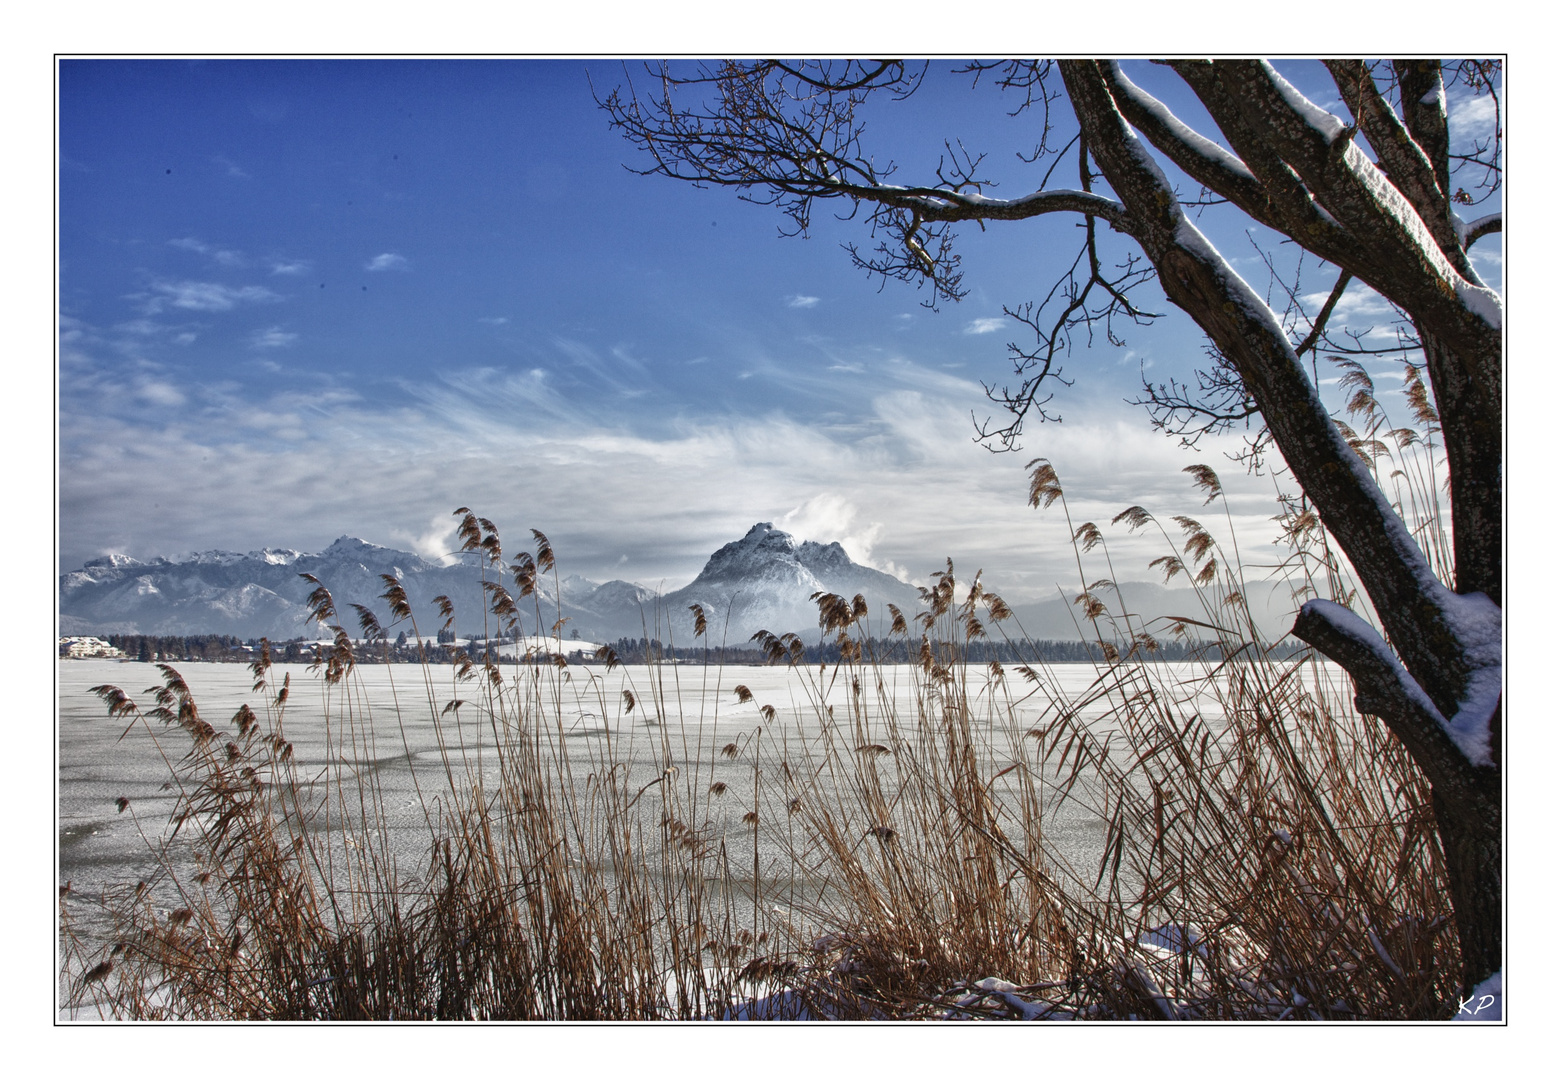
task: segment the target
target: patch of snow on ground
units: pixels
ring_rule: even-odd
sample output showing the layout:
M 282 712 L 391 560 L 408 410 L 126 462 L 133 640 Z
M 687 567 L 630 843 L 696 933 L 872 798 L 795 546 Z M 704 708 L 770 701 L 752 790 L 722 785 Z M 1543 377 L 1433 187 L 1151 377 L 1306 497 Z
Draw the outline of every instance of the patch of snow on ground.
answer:
M 1029 1000 L 1023 996 L 1023 988 L 1005 980 L 989 977 L 969 985 L 968 992 L 959 997 L 947 1011 L 943 1019 L 969 1019 L 973 1015 L 988 1014 L 994 1005 L 1006 1007 L 1012 1019 L 1029 1021 L 1038 1020 L 1070 1021 L 1078 1018 L 1071 1009 Z

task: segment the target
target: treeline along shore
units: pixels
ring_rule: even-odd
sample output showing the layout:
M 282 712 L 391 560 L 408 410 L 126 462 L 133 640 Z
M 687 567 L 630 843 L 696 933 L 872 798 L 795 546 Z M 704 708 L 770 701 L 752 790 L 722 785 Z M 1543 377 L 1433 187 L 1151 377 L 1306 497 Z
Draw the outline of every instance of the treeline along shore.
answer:
M 353 641 L 358 660 L 371 663 L 454 663 L 462 660 L 503 664 L 538 663 L 600 664 L 607 661 L 607 648 L 618 663 L 639 664 L 669 662 L 723 665 L 762 665 L 772 662 L 769 654 L 749 643 L 708 647 L 673 646 L 656 639 L 622 637 L 604 646 L 568 639 L 550 641 L 550 645 L 518 650 L 514 641 L 496 639 L 467 639 L 419 642 L 403 634 L 394 640 Z M 100 638 L 130 660 L 145 662 L 204 662 L 251 663 L 260 651 L 263 638 L 243 639 L 230 635 L 211 634 L 179 636 L 112 634 Z M 1098 663 L 1123 658 L 1129 648 L 1109 642 L 1048 640 L 972 641 L 965 648 L 968 662 L 1013 664 Z M 1152 649 L 1141 640 L 1131 646 L 1133 658 L 1147 661 L 1182 662 L 1240 658 L 1238 648 L 1202 640 L 1156 640 Z M 873 638 L 863 644 L 863 652 L 884 664 L 920 662 L 920 642 L 902 638 Z M 318 649 L 327 643 L 301 637 L 269 644 L 273 658 L 280 663 L 314 663 Z M 835 664 L 842 660 L 838 642 L 824 642 L 787 654 L 791 662 Z M 1293 641 L 1267 646 L 1267 656 L 1281 660 L 1305 651 L 1306 645 Z

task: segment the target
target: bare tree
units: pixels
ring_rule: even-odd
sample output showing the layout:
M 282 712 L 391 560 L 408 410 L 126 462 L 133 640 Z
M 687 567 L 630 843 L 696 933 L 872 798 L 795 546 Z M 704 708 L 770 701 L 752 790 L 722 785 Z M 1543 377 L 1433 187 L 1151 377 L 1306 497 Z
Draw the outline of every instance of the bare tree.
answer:
M 1257 426 L 1254 449 L 1275 448 L 1357 575 L 1387 636 L 1338 603 L 1315 599 L 1301 607 L 1293 631 L 1352 675 L 1361 711 L 1380 716 L 1410 751 L 1431 784 L 1469 989 L 1501 966 L 1502 301 L 1470 264 L 1469 245 L 1502 228 L 1499 212 L 1465 221 L 1455 207 L 1485 201 L 1500 187 L 1500 114 L 1489 138 L 1460 147 L 1449 136 L 1445 80 L 1458 79 L 1494 99 L 1500 65 L 1490 61 L 1324 61 L 1350 119 L 1318 107 L 1264 61 L 1168 61 L 1218 126 L 1217 139 L 1199 133 L 1109 61 L 972 63 L 959 70 L 974 81 L 994 78 L 1035 122 L 1037 188 L 1015 199 L 991 198 L 980 155 L 953 141 L 926 182 L 904 186 L 865 142 L 864 105 L 872 98 L 902 99 L 915 92 L 930 69 L 897 61 L 764 62 L 647 68 L 650 84 L 628 81 L 599 100 L 614 124 L 650 158 L 642 172 L 737 189 L 741 198 L 779 207 L 795 232 L 806 232 L 819 199 L 865 217 L 875 247 L 849 250 L 857 265 L 888 278 L 930 285 L 934 301 L 962 296 L 954 226 L 1065 214 L 1083 218 L 1081 250 L 1043 300 L 1009 312 L 1034 331 L 1035 347 L 1011 346 L 1017 385 L 987 388 L 1012 421 L 978 426 L 990 446 L 1014 449 L 1026 418 L 1043 420 L 1062 357 L 1080 333 L 1117 341 L 1120 326 L 1153 320 L 1134 292 L 1150 278 L 1207 334 L 1213 365 L 1188 384 L 1145 385 L 1144 401 L 1158 424 L 1191 437 L 1236 422 Z M 1452 581 L 1444 584 L 1327 408 L 1304 354 L 1361 352 L 1361 339 L 1327 324 L 1350 281 L 1368 286 L 1402 313 L 1406 324 L 1397 349 L 1416 349 L 1433 392 L 1447 457 L 1454 563 Z M 1329 298 L 1310 319 L 1276 311 L 1217 251 L 1193 219 L 1209 203 L 1221 203 L 1287 238 L 1336 274 Z M 1138 252 L 1115 264 L 1101 256 L 1100 226 L 1131 239 Z M 1198 190 L 1184 198 L 1162 167 L 1166 161 Z M 1069 186 L 1051 183 L 1060 166 Z

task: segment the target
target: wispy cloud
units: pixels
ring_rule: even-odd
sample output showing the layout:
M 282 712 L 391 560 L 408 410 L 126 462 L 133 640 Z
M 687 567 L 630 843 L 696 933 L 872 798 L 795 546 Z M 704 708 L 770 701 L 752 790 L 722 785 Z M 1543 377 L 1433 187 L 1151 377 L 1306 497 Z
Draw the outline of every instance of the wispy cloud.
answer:
M 289 346 L 297 340 L 299 334 L 283 331 L 280 327 L 274 326 L 269 328 L 255 331 L 251 337 L 251 347 L 258 349 L 271 349 Z
M 161 333 L 164 329 L 163 325 L 148 319 L 137 319 L 113 325 L 113 329 L 118 332 L 145 337 Z
M 245 268 L 250 262 L 241 252 L 235 250 L 219 248 L 193 237 L 185 237 L 167 241 L 169 246 L 206 256 L 225 268 Z
M 1494 98 L 1489 94 L 1481 96 L 1460 96 L 1448 102 L 1448 113 L 1449 133 L 1455 140 L 1488 137 L 1493 133 L 1496 113 L 1496 103 Z
M 293 260 L 291 261 L 274 261 L 271 265 L 271 271 L 272 275 L 297 276 L 307 273 L 312 265 L 308 262 L 301 260 Z
M 965 327 L 963 333 L 971 335 L 977 335 L 995 332 L 1004 326 L 1006 319 L 999 317 L 989 317 L 974 320 Z
M 169 382 L 149 378 L 140 380 L 133 390 L 137 398 L 155 406 L 173 407 L 183 405 L 186 401 L 186 395 Z
M 1345 290 L 1330 316 L 1329 331 L 1341 335 L 1346 329 L 1377 341 L 1395 340 L 1397 336 L 1396 325 L 1400 317 L 1391 304 L 1378 293 L 1356 281 Z M 1327 300 L 1328 292 L 1318 292 L 1303 295 L 1301 299 L 1308 313 L 1315 314 Z
M 279 302 L 283 297 L 262 286 L 244 286 L 236 288 L 218 283 L 189 281 L 175 282 L 158 282 L 152 284 L 152 295 L 135 297 L 143 300 L 143 312 L 154 316 L 169 307 L 195 311 L 217 312 L 231 310 L 240 305 Z
M 225 170 L 226 175 L 235 178 L 248 178 L 249 174 L 236 163 L 222 155 L 214 155 L 211 160 Z
M 785 298 L 785 303 L 787 307 L 797 309 L 811 308 L 815 306 L 820 302 L 820 298 L 815 296 L 797 295 L 792 295 Z
M 577 387 L 590 387 L 594 396 L 614 395 L 621 397 L 636 397 L 655 386 L 655 379 L 643 361 L 621 345 L 610 347 L 604 357 L 596 347 L 578 340 L 557 336 L 550 343 L 567 363 L 557 369 L 561 378 Z
M 893 358 L 882 361 L 883 388 L 846 414 L 826 415 L 711 411 L 672 419 L 654 432 L 636 432 L 624 414 L 603 414 L 601 396 L 572 402 L 545 369 L 469 369 L 410 386 L 401 401 L 375 405 L 339 395 L 279 395 L 262 400 L 186 387 L 149 373 L 136 391 L 146 407 L 187 398 L 180 424 L 152 423 L 95 403 L 116 400 L 112 366 L 90 374 L 101 382 L 92 393 L 72 392 L 61 416 L 61 521 L 73 544 L 60 558 L 73 567 L 77 545 L 96 553 L 106 547 L 143 555 L 200 547 L 250 548 L 273 544 L 318 550 L 343 533 L 430 552 L 448 532 L 436 526 L 458 504 L 481 508 L 511 536 L 537 526 L 551 537 L 568 571 L 609 578 L 626 552 L 635 578 L 672 589 L 692 578 L 710 552 L 759 521 L 774 521 L 804 538 L 840 541 L 853 556 L 901 576 L 924 576 L 950 556 L 965 575 L 984 566 L 987 580 L 1011 600 L 1055 595 L 1055 582 L 1076 573 L 1063 522 L 1026 507 L 1023 459 L 991 456 L 970 441 L 971 410 L 986 403 L 978 383 Z M 1215 438 L 1195 457 L 1149 431 L 1140 414 L 1122 407 L 1093 423 L 1040 428 L 1028 448 L 1052 458 L 1067 485 L 1072 512 L 1103 522 L 1135 502 L 1164 517 L 1198 505 L 1180 469 L 1192 459 L 1217 461 L 1228 445 Z M 1272 489 L 1233 470 L 1225 479 L 1238 533 L 1261 549 L 1272 537 Z M 1125 579 L 1163 551 L 1120 529 L 1111 553 Z M 525 477 L 525 514 L 511 510 L 517 474 Z M 1056 531 L 1056 543 L 1037 543 L 1037 529 Z M 342 460 L 355 462 L 349 483 L 338 472 Z
M 799 540 L 811 540 L 821 543 L 838 542 L 854 561 L 888 572 L 904 581 L 910 577 L 904 568 L 875 563 L 872 556 L 874 546 L 885 531 L 884 523 L 875 521 L 858 527 L 859 508 L 850 499 L 834 491 L 827 491 L 816 495 L 783 515 L 776 524 Z
M 388 271 L 392 270 L 403 271 L 411 270 L 409 262 L 404 256 L 394 253 L 383 253 L 372 258 L 365 265 L 365 270 L 372 272 Z
M 486 325 L 497 326 L 507 324 L 510 320 L 506 317 L 479 317 L 478 322 Z

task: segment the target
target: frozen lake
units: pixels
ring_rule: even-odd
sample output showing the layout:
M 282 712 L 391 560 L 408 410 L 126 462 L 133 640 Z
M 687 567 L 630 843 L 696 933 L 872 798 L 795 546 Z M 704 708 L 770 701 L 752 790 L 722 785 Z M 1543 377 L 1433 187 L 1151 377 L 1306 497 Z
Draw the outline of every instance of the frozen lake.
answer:
M 751 861 L 756 836 L 742 815 L 756 808 L 766 824 L 786 819 L 778 776 L 782 759 L 822 797 L 848 804 L 853 797 L 850 751 L 874 744 L 894 746 L 913 728 L 920 673 L 906 665 L 876 668 L 877 685 L 865 687 L 854 710 L 850 678 L 811 668 L 674 666 L 502 668 L 509 687 L 533 679 L 527 694 L 539 742 L 565 759 L 578 791 L 615 768 L 627 770 L 629 790 L 647 789 L 640 810 L 662 813 L 668 798 L 702 810 L 706 838 L 725 843 L 738 867 Z M 453 667 L 363 666 L 336 688 L 300 665 L 277 665 L 271 672 L 272 690 L 292 680 L 283 726 L 303 779 L 339 766 L 346 777 L 373 775 L 383 799 L 377 817 L 399 864 L 410 872 L 425 861 L 435 829 L 424 809 L 477 781 L 491 785 L 498 775 L 494 721 L 485 713 L 483 680 L 456 681 Z M 58 771 L 59 882 L 90 896 L 112 882 L 134 882 L 156 868 L 149 841 L 167 826 L 177 793 L 168 787 L 170 764 L 189 748 L 189 738 L 176 727 L 126 728 L 88 688 L 105 683 L 121 687 L 146 710 L 162 675 L 152 664 L 106 660 L 69 660 L 59 662 Z M 1121 695 L 1100 693 L 1094 664 L 1038 667 L 1039 683 L 1008 666 L 999 678 L 980 664 L 964 672 L 973 736 L 992 776 L 1013 762 L 1025 732 L 1066 709 L 1098 725 Z M 230 719 L 243 703 L 263 712 L 249 668 L 233 664 L 177 664 L 204 718 L 225 738 L 236 730 Z M 1059 801 L 1046 803 L 1046 831 L 1051 851 L 1092 880 L 1105 829 L 1088 807 Z M 1144 668 L 1166 699 L 1182 699 L 1181 709 L 1219 716 L 1218 704 L 1190 687 L 1207 670 L 1200 664 L 1164 664 Z M 762 879 L 772 886 L 799 873 L 778 829 L 761 829 L 757 840 Z M 993 781 L 993 794 L 1011 796 L 1018 773 Z M 116 810 L 119 798 L 130 799 L 133 813 Z M 753 698 L 739 701 L 738 685 L 746 686 Z M 455 699 L 469 703 L 446 713 Z

